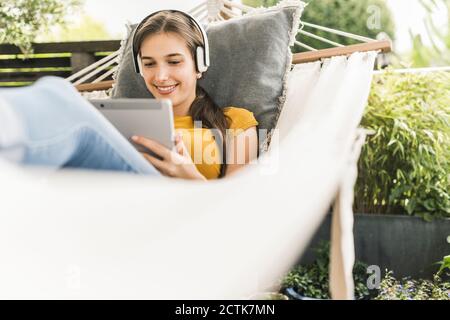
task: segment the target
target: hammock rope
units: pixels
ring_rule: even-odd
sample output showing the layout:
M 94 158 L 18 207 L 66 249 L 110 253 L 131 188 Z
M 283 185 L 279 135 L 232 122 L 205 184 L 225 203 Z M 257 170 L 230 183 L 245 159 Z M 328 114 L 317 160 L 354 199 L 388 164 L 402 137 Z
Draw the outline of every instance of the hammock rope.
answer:
M 222 21 L 239 17 L 244 14 L 249 13 L 258 9 L 245 5 L 227 0 L 206 0 L 199 4 L 188 12 L 202 23 L 205 24 L 212 22 Z M 71 82 L 76 86 L 81 84 L 101 73 L 102 74 L 90 83 L 99 83 L 117 70 L 117 59 L 113 62 L 110 61 L 119 55 L 119 50 L 67 78 Z M 376 40 L 347 32 L 321 26 L 303 21 L 301 21 L 301 26 L 298 31 L 298 34 L 322 41 L 338 48 L 346 48 L 344 45 L 317 35 L 311 32 L 303 30 L 304 26 L 324 31 L 349 38 L 366 43 L 374 43 Z M 301 41 L 295 40 L 295 44 L 309 51 L 319 53 L 322 51 L 305 44 Z M 113 70 L 110 70 L 105 73 L 103 71 L 112 65 Z

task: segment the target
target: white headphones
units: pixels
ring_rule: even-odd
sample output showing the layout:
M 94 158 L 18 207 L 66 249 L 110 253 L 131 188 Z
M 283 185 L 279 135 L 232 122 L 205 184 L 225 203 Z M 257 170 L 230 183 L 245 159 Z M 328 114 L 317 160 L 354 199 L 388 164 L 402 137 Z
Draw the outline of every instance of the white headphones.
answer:
M 189 18 L 197 27 L 200 32 L 201 32 L 204 46 L 197 46 L 196 51 L 196 60 L 195 58 L 197 72 L 201 73 L 205 72 L 208 68 L 210 64 L 209 53 L 209 48 L 207 35 L 205 31 L 199 22 L 192 16 L 182 11 L 176 10 L 161 10 L 153 13 L 143 19 L 135 29 L 132 39 L 132 52 L 134 63 L 135 71 L 143 76 L 143 69 L 139 49 L 134 47 L 134 42 L 136 33 L 147 20 L 161 11 L 178 12 Z

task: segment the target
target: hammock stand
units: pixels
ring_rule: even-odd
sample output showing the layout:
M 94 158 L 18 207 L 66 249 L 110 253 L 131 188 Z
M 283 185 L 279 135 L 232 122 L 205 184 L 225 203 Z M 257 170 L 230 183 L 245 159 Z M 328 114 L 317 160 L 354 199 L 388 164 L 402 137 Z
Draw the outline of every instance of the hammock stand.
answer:
M 348 174 L 352 177 L 342 182 L 336 195 L 333 210 L 330 262 L 330 286 L 333 299 L 354 299 L 353 288 L 352 270 L 354 259 L 353 234 L 353 214 L 352 210 L 353 188 L 357 173 L 357 163 L 361 148 L 364 142 L 367 132 L 361 129 L 357 133 L 349 159 Z M 387 40 L 380 41 L 324 27 L 302 21 L 302 25 L 325 31 L 358 40 L 360 44 L 345 46 L 303 30 L 301 26 L 298 32 L 304 36 L 311 37 L 332 45 L 331 49 L 317 50 L 299 41 L 295 41 L 296 44 L 308 50 L 307 52 L 295 53 L 292 60 L 292 64 L 301 64 L 338 56 L 347 56 L 356 52 L 366 52 L 373 51 L 385 53 L 391 51 L 391 42 Z M 108 81 L 103 80 L 116 72 L 119 55 L 119 50 L 67 78 L 81 92 L 87 92 L 108 90 L 114 85 L 114 80 Z M 246 13 L 251 12 L 254 8 L 227 0 L 206 0 L 188 12 L 203 23 L 232 19 Z M 91 83 L 85 82 L 97 76 Z

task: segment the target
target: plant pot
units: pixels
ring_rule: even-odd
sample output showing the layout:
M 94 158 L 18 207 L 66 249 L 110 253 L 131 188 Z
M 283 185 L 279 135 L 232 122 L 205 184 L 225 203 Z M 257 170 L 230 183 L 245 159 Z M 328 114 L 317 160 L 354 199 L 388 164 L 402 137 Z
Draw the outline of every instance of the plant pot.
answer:
M 450 219 L 442 219 L 426 222 L 422 218 L 400 215 L 355 214 L 354 225 L 355 258 L 367 264 L 379 266 L 383 276 L 385 269 L 392 270 L 396 278 L 406 277 L 431 279 L 433 274 L 440 268 L 436 263 L 442 260 L 443 256 L 450 254 L 450 245 L 446 240 L 450 233 Z M 330 241 L 331 215 L 328 215 L 315 235 L 298 264 L 308 264 L 313 262 L 315 258 L 313 249 L 323 240 Z
M 320 299 L 308 297 L 302 295 L 297 292 L 293 287 L 289 287 L 284 290 L 285 295 L 290 299 L 293 300 L 326 300 L 324 299 Z

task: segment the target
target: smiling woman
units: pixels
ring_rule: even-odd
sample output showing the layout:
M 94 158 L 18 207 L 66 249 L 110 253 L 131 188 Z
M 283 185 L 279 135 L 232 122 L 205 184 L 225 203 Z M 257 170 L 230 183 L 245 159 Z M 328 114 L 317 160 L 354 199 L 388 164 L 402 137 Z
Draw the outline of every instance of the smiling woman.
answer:
M 167 98 L 172 101 L 176 128 L 183 131 L 184 135 L 183 144 L 190 146 L 187 150 L 192 157 L 201 151 L 201 156 L 197 158 L 196 164 L 199 172 L 207 178 L 223 177 L 226 172 L 230 173 L 235 171 L 255 158 L 257 154 L 257 139 L 256 128 L 257 122 L 252 113 L 244 109 L 231 107 L 221 109 L 197 83 L 207 69 L 209 64 L 207 36 L 198 23 L 190 16 L 182 12 L 173 10 L 167 10 L 152 14 L 143 20 L 136 28 L 133 39 L 133 54 L 137 71 L 141 74 L 147 88 L 155 98 Z M 170 165 L 158 163 L 155 158 L 145 155 L 148 160 L 167 174 Z M 243 131 L 237 135 L 233 133 L 227 136 L 227 129 Z M 236 158 L 245 159 L 237 164 Z M 195 139 L 195 135 L 201 135 L 202 139 Z

